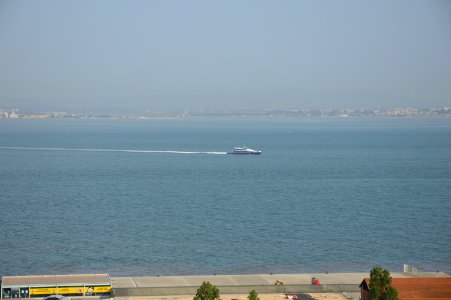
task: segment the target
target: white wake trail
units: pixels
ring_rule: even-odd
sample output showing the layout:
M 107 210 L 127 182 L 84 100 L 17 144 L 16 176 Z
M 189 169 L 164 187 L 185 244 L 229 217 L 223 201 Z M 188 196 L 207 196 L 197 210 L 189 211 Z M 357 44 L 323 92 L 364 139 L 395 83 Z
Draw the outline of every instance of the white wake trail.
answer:
M 218 152 L 210 151 L 206 152 L 196 151 L 197 152 L 189 151 L 163 150 L 146 150 L 124 149 L 107 149 L 85 148 L 58 148 L 36 147 L 0 147 L 0 149 L 19 150 L 30 150 L 53 151 L 75 151 L 98 152 L 115 152 L 138 153 L 159 153 L 182 154 L 200 154 L 219 155 L 223 155 L 228 153 L 226 152 Z

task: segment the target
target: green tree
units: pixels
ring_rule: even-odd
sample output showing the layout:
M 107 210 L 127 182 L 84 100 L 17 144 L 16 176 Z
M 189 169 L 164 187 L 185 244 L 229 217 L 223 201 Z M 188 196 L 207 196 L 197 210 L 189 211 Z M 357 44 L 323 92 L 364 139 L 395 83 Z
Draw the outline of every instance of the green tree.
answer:
M 260 300 L 259 296 L 258 298 L 258 293 L 254 290 L 252 290 L 249 294 L 247 298 L 250 300 Z
M 368 300 L 399 300 L 398 295 L 396 289 L 391 286 L 391 281 L 392 279 L 388 270 L 383 269 L 380 267 L 376 267 L 371 270 L 370 274 L 369 295 Z
M 220 295 L 219 290 L 218 288 L 207 281 L 207 282 L 204 281 L 201 286 L 197 289 L 196 295 L 194 296 L 193 300 L 219 300 Z

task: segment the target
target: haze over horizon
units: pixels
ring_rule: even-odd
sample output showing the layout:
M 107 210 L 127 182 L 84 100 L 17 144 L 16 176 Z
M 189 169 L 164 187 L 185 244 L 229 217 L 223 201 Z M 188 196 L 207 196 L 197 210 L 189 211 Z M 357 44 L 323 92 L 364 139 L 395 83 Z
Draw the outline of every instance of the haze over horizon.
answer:
M 222 1 L 18 1 L 0 1 L 0 107 L 54 111 L 119 112 L 193 110 L 204 108 L 215 109 L 258 109 L 329 108 L 350 107 L 359 108 L 409 106 L 426 107 L 451 106 L 451 2 L 445 1 L 310 1 Z

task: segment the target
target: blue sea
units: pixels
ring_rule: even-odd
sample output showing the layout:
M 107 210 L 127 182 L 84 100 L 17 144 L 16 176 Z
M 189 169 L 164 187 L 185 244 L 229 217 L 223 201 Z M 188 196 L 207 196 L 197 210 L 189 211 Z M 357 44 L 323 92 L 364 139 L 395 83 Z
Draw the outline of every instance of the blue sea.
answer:
M 128 275 L 171 275 L 334 272 L 369 271 L 373 266 L 380 265 L 392 271 L 401 271 L 404 262 L 427 271 L 451 271 L 451 119 L 393 118 L 258 118 L 236 117 L 220 118 L 198 117 L 180 120 L 68 120 L 60 119 L 36 120 L 0 119 L 0 275 L 91 273 L 109 273 L 113 276 Z M 222 153 L 242 144 L 263 151 L 262 155 L 226 155 Z

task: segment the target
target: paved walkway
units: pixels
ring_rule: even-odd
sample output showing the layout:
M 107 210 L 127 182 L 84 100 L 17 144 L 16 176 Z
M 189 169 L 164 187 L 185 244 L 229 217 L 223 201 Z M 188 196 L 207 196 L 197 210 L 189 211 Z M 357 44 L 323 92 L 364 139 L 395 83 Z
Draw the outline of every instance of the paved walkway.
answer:
M 203 281 L 208 281 L 217 286 L 235 286 L 258 285 L 273 285 L 277 280 L 281 281 L 286 285 L 310 284 L 312 276 L 318 278 L 322 284 L 360 284 L 364 277 L 369 277 L 369 273 L 312 273 L 310 274 L 271 274 L 241 275 L 212 275 L 190 276 L 163 276 L 159 277 L 155 276 L 129 277 L 111 277 L 113 288 L 131 288 L 154 287 L 173 287 L 196 286 L 200 286 Z M 448 273 L 438 272 L 423 272 L 416 275 L 409 273 L 391 273 L 392 277 L 397 278 L 420 277 L 449 277 Z

